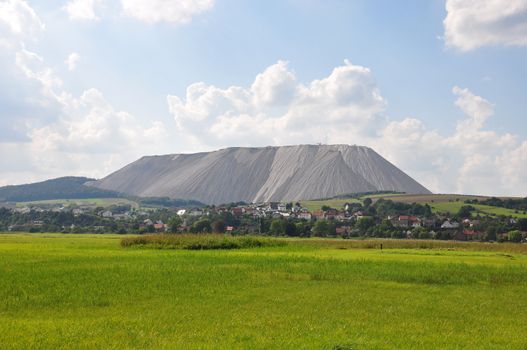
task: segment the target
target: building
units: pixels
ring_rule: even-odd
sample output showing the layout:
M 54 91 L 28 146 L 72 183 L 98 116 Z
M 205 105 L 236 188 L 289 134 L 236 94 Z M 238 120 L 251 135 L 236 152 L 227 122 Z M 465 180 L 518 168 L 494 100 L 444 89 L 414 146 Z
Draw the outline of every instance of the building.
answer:
M 446 220 L 441 226 L 442 229 L 455 229 L 459 228 L 460 224 L 454 221 L 452 221 Z

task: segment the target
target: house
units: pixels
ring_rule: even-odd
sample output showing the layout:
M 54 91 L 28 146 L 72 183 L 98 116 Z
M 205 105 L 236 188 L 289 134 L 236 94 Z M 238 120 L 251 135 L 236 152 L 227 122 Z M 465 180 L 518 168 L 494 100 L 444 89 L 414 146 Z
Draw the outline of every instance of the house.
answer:
M 455 239 L 460 240 L 466 241 L 473 240 L 483 240 L 485 235 L 483 232 L 478 231 L 474 230 L 464 229 L 463 231 L 456 234 Z
M 83 214 L 83 210 L 79 208 L 76 208 L 72 210 L 72 214 L 76 217 L 77 217 Z
M 153 225 L 153 221 L 150 219 L 146 219 L 143 221 L 143 225 L 148 226 L 149 226 Z
M 187 214 L 189 216 L 198 217 L 196 216 L 201 216 L 203 215 L 203 211 L 200 209 L 196 209 L 198 208 L 190 210 Z
M 317 210 L 312 212 L 312 217 L 318 220 L 321 219 L 325 219 L 325 213 L 321 210 Z
M 415 216 L 401 215 L 395 218 L 392 218 L 392 224 L 397 227 L 402 227 L 406 228 L 413 227 L 420 227 L 421 225 L 421 220 L 417 217 Z
M 184 216 L 186 214 L 187 210 L 185 209 L 181 209 L 177 211 L 177 215 L 180 216 Z
M 237 217 L 242 216 L 244 211 L 242 207 L 235 207 L 231 209 L 231 211 L 232 215 Z
M 190 232 L 191 228 L 190 226 L 186 225 L 180 225 L 179 227 L 178 225 L 177 231 L 180 232 Z
M 113 217 L 113 213 L 111 211 L 105 210 L 107 211 L 103 211 L 100 215 L 101 216 L 104 218 L 111 218 Z
M 268 206 L 268 210 L 278 210 L 278 207 L 280 203 L 276 202 L 270 202 Z
M 160 221 L 158 221 L 153 225 L 156 232 L 165 232 L 167 227 L 167 226 Z
M 287 204 L 284 204 L 280 203 L 279 205 L 278 203 L 277 209 L 278 211 L 283 212 L 287 211 Z
M 312 216 L 310 212 L 308 211 L 304 211 L 297 214 L 297 218 L 307 220 L 311 220 Z
M 459 228 L 459 223 L 452 221 L 446 220 L 441 226 L 442 229 L 455 229 Z
M 347 226 L 336 227 L 336 234 L 339 236 L 349 236 L 349 234 L 351 231 L 351 227 Z
M 127 220 L 131 218 L 130 214 L 129 213 L 125 213 L 123 214 L 114 214 L 113 217 L 115 220 Z
M 226 226 L 226 229 L 225 229 L 227 233 L 232 233 L 234 229 L 234 227 L 232 226 Z

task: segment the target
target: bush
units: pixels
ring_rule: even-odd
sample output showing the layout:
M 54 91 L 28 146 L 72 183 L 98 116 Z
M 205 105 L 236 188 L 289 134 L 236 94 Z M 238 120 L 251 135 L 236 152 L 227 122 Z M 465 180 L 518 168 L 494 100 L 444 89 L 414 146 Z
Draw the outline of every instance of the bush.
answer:
M 521 242 L 522 238 L 522 235 L 520 231 L 516 230 L 512 231 L 511 230 L 508 234 L 508 237 L 509 241 L 514 242 Z
M 160 249 L 206 250 L 215 249 L 238 249 L 264 247 L 279 246 L 283 246 L 288 244 L 283 240 L 260 237 L 245 236 L 237 237 L 233 236 L 216 234 L 196 235 L 189 234 L 175 235 L 170 235 L 161 234 L 157 235 L 147 235 L 139 237 L 130 238 L 126 238 L 121 241 L 121 247 L 148 247 Z

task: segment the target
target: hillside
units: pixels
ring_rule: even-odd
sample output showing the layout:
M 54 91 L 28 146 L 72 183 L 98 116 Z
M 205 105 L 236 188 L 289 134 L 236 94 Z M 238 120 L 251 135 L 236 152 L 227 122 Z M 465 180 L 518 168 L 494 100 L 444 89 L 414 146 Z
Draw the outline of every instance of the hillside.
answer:
M 154 197 L 167 196 L 171 198 L 181 198 L 192 199 L 211 204 L 243 201 L 248 202 L 291 201 L 306 199 L 327 198 L 344 194 L 364 192 L 389 191 L 417 194 L 429 194 L 428 190 L 368 147 L 344 145 L 300 145 L 294 146 L 256 148 L 229 148 L 216 151 L 192 154 L 178 154 L 144 157 L 98 181 L 89 184 L 94 187 L 144 197 Z
M 119 194 L 113 191 L 101 189 L 85 185 L 84 183 L 95 180 L 84 177 L 62 177 L 59 178 L 31 184 L 20 185 L 0 187 L 0 202 L 11 202 L 34 201 L 60 199 L 73 199 L 96 198 L 114 198 L 119 197 Z

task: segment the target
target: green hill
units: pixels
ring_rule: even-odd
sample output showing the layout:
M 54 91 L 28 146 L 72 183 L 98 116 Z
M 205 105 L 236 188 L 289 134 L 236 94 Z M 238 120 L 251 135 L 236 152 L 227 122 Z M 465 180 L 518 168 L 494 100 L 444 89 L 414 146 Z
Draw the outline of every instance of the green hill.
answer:
M 120 197 L 120 194 L 114 191 L 105 190 L 85 185 L 84 183 L 95 180 L 85 177 L 63 177 L 59 178 L 31 184 L 0 187 L 0 202 L 15 202 L 34 201 L 60 199 L 73 199 L 96 198 L 115 198 Z

